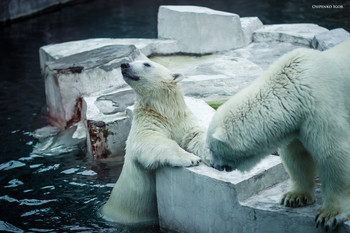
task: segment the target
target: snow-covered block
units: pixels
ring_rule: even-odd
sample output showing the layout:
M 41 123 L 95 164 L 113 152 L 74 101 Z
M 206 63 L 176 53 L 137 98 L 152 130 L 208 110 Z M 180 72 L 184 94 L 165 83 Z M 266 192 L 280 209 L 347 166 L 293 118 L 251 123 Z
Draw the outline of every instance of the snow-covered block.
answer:
M 320 33 L 315 35 L 312 41 L 312 44 L 313 48 L 323 51 L 327 49 L 331 48 L 338 44 L 339 44 L 344 41 L 350 39 L 350 33 L 344 29 L 342 28 L 338 28 L 329 31 Z
M 100 94 L 88 97 L 83 97 L 83 104 L 82 115 L 87 133 L 87 150 L 90 155 L 93 155 L 94 158 L 99 159 L 118 156 L 121 157 L 124 155 L 125 143 L 129 133 L 131 125 L 131 119 L 126 110 L 126 108 L 134 103 L 134 92 L 129 88 L 123 88 L 110 93 Z
M 158 14 L 158 38 L 177 40 L 180 51 L 184 53 L 203 54 L 232 49 L 243 47 L 245 45 L 244 40 L 244 36 L 241 24 L 240 17 L 236 14 L 213 10 L 205 7 L 191 6 L 160 6 Z
M 156 189 L 158 206 L 159 222 L 162 229 L 178 232 L 198 233 L 203 232 L 254 232 L 253 224 L 250 223 L 255 211 L 241 206 L 240 202 L 251 196 L 288 178 L 279 157 L 271 155 L 265 158 L 250 171 L 242 173 L 236 170 L 231 172 L 221 172 L 207 166 L 203 165 L 187 168 L 172 168 L 168 167 L 158 170 L 156 174 Z
M 252 42 L 253 38 L 253 32 L 263 27 L 263 24 L 258 17 L 243 17 L 239 20 L 241 20 L 242 29 L 245 37 L 245 43 L 248 44 Z
M 138 39 L 134 38 L 124 39 L 98 38 L 93 38 L 95 39 L 90 39 L 74 41 L 67 42 L 42 46 L 39 50 L 40 62 L 40 67 L 43 74 L 46 62 L 73 55 L 79 53 L 85 52 L 97 49 L 103 47 L 113 45 L 133 45 L 141 51 L 145 56 L 149 56 L 153 54 L 172 54 L 180 52 L 177 45 L 177 41 L 173 40 L 146 39 Z
M 62 129 L 68 127 L 74 123 L 80 121 L 82 105 L 82 97 L 101 90 L 120 88 L 126 85 L 122 77 L 120 69 L 120 64 L 124 62 L 130 62 L 139 59 L 148 59 L 134 46 L 113 45 L 107 46 L 90 51 L 84 52 L 61 58 L 51 62 L 47 62 L 45 68 L 45 89 L 48 109 L 51 124 Z
M 314 36 L 317 34 L 328 31 L 328 29 L 319 26 L 315 24 L 306 24 L 303 23 L 299 24 L 282 24 L 266 25 L 261 29 L 258 30 L 253 33 L 253 41 L 256 42 L 273 41 L 286 42 L 304 45 L 311 47 L 311 43 Z

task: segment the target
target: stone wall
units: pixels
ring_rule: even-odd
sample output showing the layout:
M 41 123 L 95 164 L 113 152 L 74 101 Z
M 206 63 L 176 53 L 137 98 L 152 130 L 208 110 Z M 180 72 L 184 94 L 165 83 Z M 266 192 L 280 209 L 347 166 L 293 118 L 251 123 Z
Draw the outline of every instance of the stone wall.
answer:
M 77 1 L 75 0 L 1 0 L 0 3 L 0 23 L 3 22 L 10 20 L 14 20 L 20 18 L 32 15 L 39 12 L 43 11 L 46 9 L 56 6 L 66 4 L 70 2 Z

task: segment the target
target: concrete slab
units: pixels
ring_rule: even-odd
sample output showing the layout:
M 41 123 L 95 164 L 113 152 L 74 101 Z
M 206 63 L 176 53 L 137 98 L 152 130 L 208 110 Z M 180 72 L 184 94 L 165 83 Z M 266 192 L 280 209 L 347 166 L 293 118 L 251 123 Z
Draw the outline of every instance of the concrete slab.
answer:
M 76 54 L 85 52 L 112 45 L 132 45 L 139 49 L 141 53 L 147 56 L 154 54 L 172 54 L 180 52 L 177 45 L 177 41 L 171 40 L 149 39 L 136 39 L 132 38 L 128 39 L 97 38 L 94 39 L 90 39 L 74 41 L 67 42 L 43 46 L 39 49 L 40 63 L 40 67 L 43 73 L 46 61 L 53 61 L 58 59 Z
M 321 204 L 319 187 L 316 192 L 317 202 L 313 205 L 301 208 L 290 208 L 279 205 L 280 198 L 288 187 L 288 176 L 284 170 L 279 158 L 275 156 L 269 156 L 262 161 L 251 171 L 247 173 L 242 173 L 235 171 L 229 173 L 215 170 L 204 165 L 188 168 L 163 168 L 156 173 L 158 207 L 160 226 L 166 231 L 188 233 L 220 232 L 225 233 L 237 232 L 246 233 L 278 233 L 282 232 L 291 233 L 316 233 L 325 232 L 321 229 L 316 229 L 314 219 Z M 343 226 L 338 227 L 337 232 L 350 232 L 350 222 L 346 222 Z
M 296 233 L 300 232 L 321 233 L 325 232 L 324 230 L 315 228 L 315 217 L 318 211 L 322 206 L 322 199 L 320 189 L 320 184 L 317 185 L 316 192 L 316 203 L 312 205 L 299 208 L 284 207 L 279 204 L 280 199 L 282 194 L 288 190 L 289 180 L 286 180 L 263 191 L 252 196 L 240 203 L 242 206 L 254 211 L 253 221 L 249 221 L 250 228 L 255 230 L 250 232 L 285 232 Z M 338 227 L 335 232 L 350 232 L 350 222 L 346 222 L 343 226 Z
M 257 42 L 276 41 L 283 42 L 287 42 L 306 46 L 311 47 L 311 43 L 314 36 L 317 34 L 328 31 L 328 29 L 319 26 L 315 24 L 306 24 L 302 23 L 300 24 L 282 24 L 266 25 L 261 29 L 258 30 L 253 33 L 253 41 Z
M 253 169 L 246 173 L 235 171 L 229 173 L 225 172 L 220 172 L 204 165 L 188 168 L 163 168 L 156 172 L 156 183 L 158 207 L 159 219 L 161 228 L 177 232 L 189 232 L 193 233 L 200 232 L 248 232 L 244 230 L 250 225 L 246 224 L 249 211 L 241 206 L 240 200 L 251 194 L 255 186 L 255 193 L 282 181 L 287 178 L 278 156 L 269 156 L 263 160 Z
M 259 66 L 264 70 L 267 70 L 270 65 L 284 54 L 289 52 L 295 49 L 303 47 L 307 47 L 308 46 L 297 45 L 292 43 L 284 42 L 272 41 L 267 42 L 255 42 L 245 47 L 240 49 L 232 50 L 225 52 L 223 54 L 230 57 L 238 57 L 246 59 L 255 64 Z
M 204 54 L 243 47 L 245 45 L 244 41 L 244 37 L 239 15 L 220 11 L 216 11 L 205 7 L 191 6 L 160 6 L 158 16 L 158 38 L 177 40 L 180 51 L 184 53 L 197 54 Z
M 263 24 L 258 17 L 242 17 L 241 19 L 240 17 L 243 32 L 244 34 L 245 39 L 245 43 L 246 45 L 250 44 L 253 40 L 253 33 L 257 30 L 262 28 L 263 26 Z
M 102 159 L 114 157 L 123 157 L 125 153 L 125 143 L 131 127 L 131 119 L 126 109 L 128 106 L 133 105 L 135 96 L 133 91 L 129 88 L 123 88 L 110 93 L 101 93 L 93 96 L 83 97 L 82 120 L 84 123 L 87 136 L 86 144 L 88 154 L 93 156 L 96 159 Z
M 323 32 L 315 35 L 312 41 L 312 44 L 313 48 L 323 51 L 327 49 L 331 48 L 340 43 L 348 39 L 350 39 L 350 33 L 345 30 L 346 29 L 340 28 L 336 28 L 338 29 L 334 29 L 327 32 Z
M 141 54 L 139 50 L 134 46 L 111 45 L 100 48 L 94 50 L 76 54 L 58 59 L 54 61 L 46 63 L 45 70 L 45 89 L 50 120 L 51 124 L 63 129 L 79 121 L 81 117 L 82 100 L 82 96 L 87 96 L 97 91 L 123 87 L 126 86 L 121 74 L 120 68 L 120 64 L 124 62 L 129 62 L 135 60 L 147 60 L 147 57 Z

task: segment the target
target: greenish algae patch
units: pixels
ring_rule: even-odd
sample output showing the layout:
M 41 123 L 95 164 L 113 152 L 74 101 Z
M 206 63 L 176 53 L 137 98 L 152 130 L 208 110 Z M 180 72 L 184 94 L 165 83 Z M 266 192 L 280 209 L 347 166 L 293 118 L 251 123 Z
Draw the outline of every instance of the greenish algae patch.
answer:
M 218 106 L 219 107 L 227 101 L 228 100 L 221 100 L 219 101 L 208 101 L 207 104 L 216 110 L 217 110 Z

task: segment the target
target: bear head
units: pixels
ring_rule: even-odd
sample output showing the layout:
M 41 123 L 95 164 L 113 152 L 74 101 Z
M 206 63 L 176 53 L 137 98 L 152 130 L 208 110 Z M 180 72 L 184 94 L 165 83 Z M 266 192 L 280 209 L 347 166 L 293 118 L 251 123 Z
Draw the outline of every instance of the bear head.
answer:
M 212 124 L 212 123 L 216 123 L 212 121 L 211 125 L 209 127 L 207 135 L 207 145 L 210 150 L 210 156 L 211 166 L 221 171 L 231 171 L 235 169 L 242 171 L 247 171 L 253 168 L 262 158 L 261 151 L 256 151 L 250 147 L 251 143 L 249 138 L 242 135 L 237 128 L 235 129 L 229 126 Z
M 163 66 L 157 63 L 149 61 L 135 61 L 131 63 L 125 63 L 121 64 L 121 69 L 123 77 L 126 83 L 133 88 L 137 95 L 142 97 L 146 97 L 155 93 L 159 93 L 163 91 L 167 91 L 171 90 L 175 87 L 177 83 L 183 79 L 183 76 L 179 74 L 174 74 L 169 70 Z

